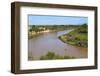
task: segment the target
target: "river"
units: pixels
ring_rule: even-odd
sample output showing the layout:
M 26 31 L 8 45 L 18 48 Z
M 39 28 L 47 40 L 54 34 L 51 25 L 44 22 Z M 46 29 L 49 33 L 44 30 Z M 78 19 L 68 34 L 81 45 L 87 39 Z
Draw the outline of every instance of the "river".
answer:
M 64 55 L 69 56 L 71 56 L 72 58 L 72 56 L 76 58 L 87 58 L 88 54 L 87 48 L 80 47 L 76 46 L 74 46 L 64 43 L 60 40 L 59 40 L 58 36 L 62 35 L 63 34 L 69 33 L 69 32 L 73 30 L 67 30 L 65 31 L 53 32 L 49 32 L 41 34 L 40 35 L 33 38 L 29 40 L 28 41 L 28 54 L 29 56 L 33 56 L 35 60 L 37 60 L 41 57 L 40 56 L 46 55 L 45 54 L 50 51 L 51 52 L 56 52 L 54 53 L 62 56 L 66 56 Z

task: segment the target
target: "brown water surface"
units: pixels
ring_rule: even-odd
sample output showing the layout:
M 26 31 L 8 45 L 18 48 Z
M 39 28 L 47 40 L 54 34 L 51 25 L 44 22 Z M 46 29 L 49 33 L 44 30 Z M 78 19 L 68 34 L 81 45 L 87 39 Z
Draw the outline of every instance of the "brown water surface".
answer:
M 35 60 L 38 60 L 40 57 L 41 56 L 45 55 L 48 51 L 55 52 L 55 54 L 61 55 L 62 56 L 66 56 L 64 55 L 68 56 L 72 56 L 76 58 L 87 58 L 87 54 L 88 54 L 87 48 L 80 47 L 74 46 L 64 43 L 60 40 L 59 40 L 58 36 L 59 36 L 66 33 L 70 32 L 72 30 L 66 30 L 68 31 L 53 32 L 44 33 L 29 40 L 28 41 L 28 54 L 29 56 L 33 56 Z

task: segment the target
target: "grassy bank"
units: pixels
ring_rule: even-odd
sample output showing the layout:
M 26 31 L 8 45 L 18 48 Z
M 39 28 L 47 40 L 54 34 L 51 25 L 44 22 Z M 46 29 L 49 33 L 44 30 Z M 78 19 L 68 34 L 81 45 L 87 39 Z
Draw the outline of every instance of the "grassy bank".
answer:
M 84 24 L 82 25 L 76 29 L 67 34 L 65 34 L 61 36 L 59 36 L 59 39 L 65 43 L 66 43 L 77 46 L 83 47 L 87 47 L 88 45 L 87 41 L 88 43 L 88 35 L 87 37 L 88 33 L 87 29 L 88 31 L 87 26 L 88 25 Z

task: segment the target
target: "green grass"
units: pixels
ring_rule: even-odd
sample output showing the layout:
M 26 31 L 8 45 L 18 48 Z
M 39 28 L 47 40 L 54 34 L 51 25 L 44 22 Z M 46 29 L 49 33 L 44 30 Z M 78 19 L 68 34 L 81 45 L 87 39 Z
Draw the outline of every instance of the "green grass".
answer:
M 87 25 L 83 25 L 78 28 L 72 31 L 67 34 L 60 36 L 59 35 L 59 39 L 63 41 L 64 43 L 68 43 L 69 44 L 78 46 L 83 47 L 87 47 L 89 45 L 87 44 L 88 38 L 87 34 L 88 35 L 87 29 Z

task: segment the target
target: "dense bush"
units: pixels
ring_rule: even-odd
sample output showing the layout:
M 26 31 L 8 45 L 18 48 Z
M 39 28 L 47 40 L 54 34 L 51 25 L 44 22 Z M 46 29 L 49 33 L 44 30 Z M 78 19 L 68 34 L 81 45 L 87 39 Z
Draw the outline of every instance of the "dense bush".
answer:
M 48 52 L 45 56 L 41 56 L 40 59 L 41 60 L 47 60 L 60 59 L 73 59 L 74 57 L 67 56 L 63 56 L 57 55 L 53 52 Z

